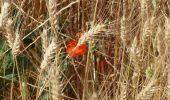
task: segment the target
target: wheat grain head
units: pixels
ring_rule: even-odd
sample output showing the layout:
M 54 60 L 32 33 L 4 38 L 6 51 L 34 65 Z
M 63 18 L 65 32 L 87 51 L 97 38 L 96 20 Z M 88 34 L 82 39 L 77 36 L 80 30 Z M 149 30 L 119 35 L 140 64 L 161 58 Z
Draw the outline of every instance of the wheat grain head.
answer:
M 5 28 L 5 34 L 6 32 L 5 36 L 7 40 L 9 47 L 12 48 L 13 46 L 13 42 L 14 44 L 15 37 L 12 26 L 13 23 L 11 19 L 8 19 L 7 24 L 6 23 L 4 30 Z
M 8 19 L 8 12 L 11 4 L 11 0 L 4 0 L 1 10 L 0 23 L 0 27 L 4 26 L 6 23 Z
M 43 59 L 41 63 L 40 67 L 42 70 L 52 63 L 52 61 L 55 57 L 55 52 L 57 47 L 55 42 L 53 41 L 55 40 L 53 40 L 46 50 L 45 55 L 44 53 Z
M 12 49 L 12 53 L 15 57 L 16 56 L 19 54 L 20 50 L 20 48 L 22 40 L 20 34 L 17 33 L 15 37 L 15 39 Z

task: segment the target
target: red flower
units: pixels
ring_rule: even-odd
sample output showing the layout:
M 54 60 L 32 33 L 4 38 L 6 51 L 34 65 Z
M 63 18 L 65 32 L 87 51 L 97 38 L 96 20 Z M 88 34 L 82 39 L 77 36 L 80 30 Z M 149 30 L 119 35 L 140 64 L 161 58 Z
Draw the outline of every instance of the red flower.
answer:
M 69 42 L 68 43 L 66 50 L 70 57 L 73 58 L 79 56 L 83 56 L 85 53 L 87 49 L 87 45 L 85 44 L 76 45 L 78 44 L 78 41 L 77 40 L 73 40 Z M 82 33 L 80 33 L 79 38 L 82 36 Z

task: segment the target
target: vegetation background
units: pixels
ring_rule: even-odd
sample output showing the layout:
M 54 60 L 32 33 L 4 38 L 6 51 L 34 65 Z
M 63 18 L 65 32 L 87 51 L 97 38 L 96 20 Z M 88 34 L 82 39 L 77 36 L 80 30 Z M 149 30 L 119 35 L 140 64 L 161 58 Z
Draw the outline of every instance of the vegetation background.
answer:
M 1 9 L 0 20 L 0 100 L 170 100 L 170 25 L 170 0 L 0 0 Z

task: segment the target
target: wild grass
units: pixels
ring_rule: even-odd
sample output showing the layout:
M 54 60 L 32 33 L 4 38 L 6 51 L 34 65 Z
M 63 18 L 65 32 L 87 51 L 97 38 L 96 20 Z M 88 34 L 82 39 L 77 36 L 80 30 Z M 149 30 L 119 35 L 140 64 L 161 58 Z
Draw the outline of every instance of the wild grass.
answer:
M 1 7 L 0 18 L 0 100 L 82 100 L 170 100 L 170 0 L 1 0 L 0 3 Z

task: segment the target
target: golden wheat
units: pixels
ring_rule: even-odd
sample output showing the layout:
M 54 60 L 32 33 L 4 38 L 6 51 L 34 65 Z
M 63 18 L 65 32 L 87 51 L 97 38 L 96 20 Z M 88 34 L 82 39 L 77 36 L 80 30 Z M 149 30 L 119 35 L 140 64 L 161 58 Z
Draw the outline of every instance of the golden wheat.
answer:
M 51 74 L 50 84 L 51 86 L 51 93 L 53 100 L 62 100 L 62 86 L 60 78 L 61 78 L 60 71 L 61 71 L 60 66 L 56 66 L 54 62 L 54 65 L 53 65 L 49 74 Z
M 8 12 L 11 4 L 11 0 L 4 0 L 3 3 L 2 8 L 1 6 L 1 10 L 0 23 L 0 27 L 3 27 L 6 23 L 8 19 Z
M 165 37 L 164 33 L 160 27 L 158 27 L 157 36 L 157 46 L 158 52 L 160 56 L 164 55 L 165 51 L 165 44 L 164 37 Z
M 166 18 L 165 22 L 166 20 L 165 25 L 165 31 L 164 29 L 165 35 L 165 39 L 166 43 L 165 41 L 166 49 L 166 61 L 167 65 L 166 63 L 167 77 L 167 86 L 168 88 L 167 93 L 168 97 L 170 97 L 170 93 L 169 89 L 170 85 L 170 56 L 169 58 L 170 50 L 170 44 L 169 46 L 170 40 L 170 19 Z
M 42 45 L 42 49 L 43 53 L 45 53 L 47 48 L 48 48 L 48 38 L 47 29 L 44 29 L 42 34 L 41 37 Z
M 125 47 L 127 46 L 130 39 L 129 34 L 131 33 L 128 33 L 129 28 L 128 30 L 127 18 L 126 20 L 125 16 L 123 16 L 121 20 L 121 24 L 120 35 L 122 42 Z
M 47 49 L 46 50 L 45 55 L 44 53 L 43 59 L 41 63 L 40 67 L 43 71 L 46 67 L 50 67 L 50 65 L 53 61 L 55 57 L 55 53 L 57 46 L 55 42 L 54 43 L 54 39 L 49 45 Z
M 7 24 L 5 26 L 5 34 L 6 32 L 5 36 L 7 40 L 9 47 L 12 48 L 13 46 L 13 44 L 15 40 L 15 33 L 13 31 L 13 26 L 12 28 L 13 22 L 11 19 L 8 19 Z
M 93 40 L 93 37 L 100 34 L 101 33 L 106 33 L 106 28 L 105 30 L 106 25 L 104 24 L 98 24 L 94 26 L 90 26 L 92 27 L 86 32 L 84 32 L 84 33 L 80 38 L 78 42 L 78 45 L 85 44 L 83 43 L 89 42 L 90 39 Z
M 58 23 L 58 15 L 56 15 L 57 11 L 58 11 L 57 6 L 57 2 L 58 4 L 57 0 L 49 0 L 48 4 L 48 8 L 50 20 L 53 34 L 54 34 L 55 38 L 58 38 L 58 32 L 59 28 Z
M 12 54 L 15 56 L 16 56 L 20 53 L 20 49 L 21 43 L 22 42 L 20 34 L 17 33 L 15 37 L 15 40 L 13 44 L 12 50 Z

